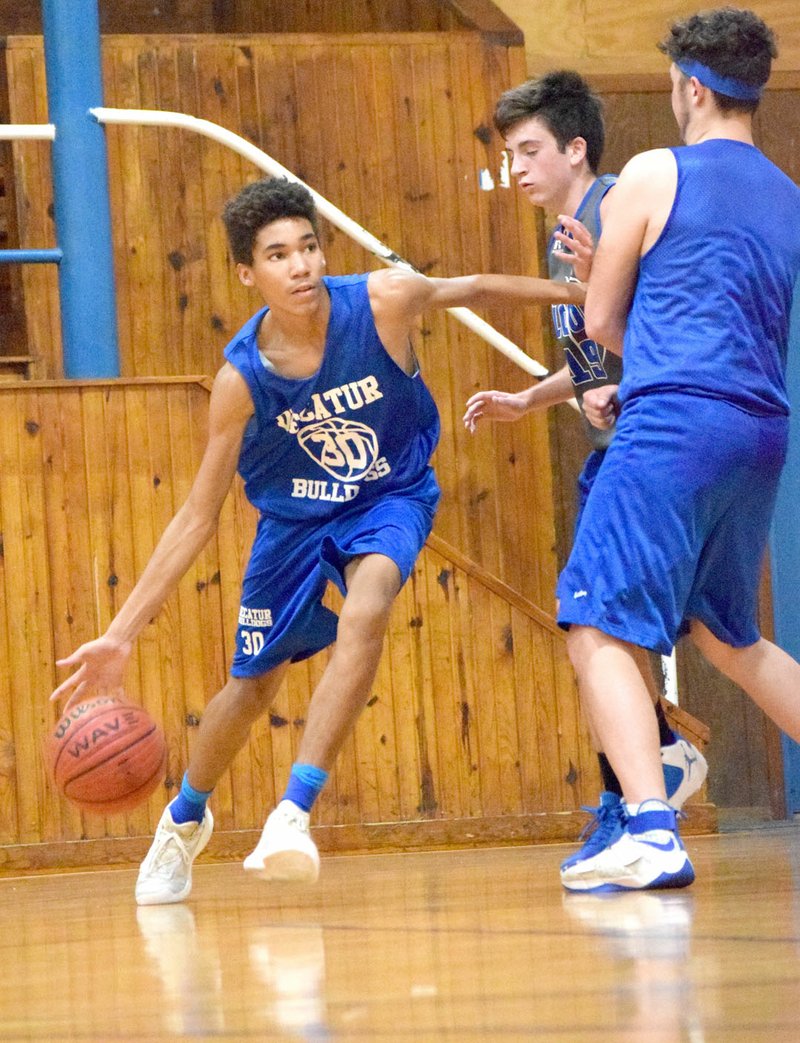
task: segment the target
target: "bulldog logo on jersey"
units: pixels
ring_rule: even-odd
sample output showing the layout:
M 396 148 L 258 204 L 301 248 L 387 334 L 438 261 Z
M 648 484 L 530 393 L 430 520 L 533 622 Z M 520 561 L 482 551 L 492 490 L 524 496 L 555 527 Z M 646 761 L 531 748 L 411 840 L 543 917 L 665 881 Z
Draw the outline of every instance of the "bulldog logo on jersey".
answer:
M 332 477 L 341 481 L 358 482 L 364 478 L 378 459 L 379 449 L 378 439 L 373 429 L 359 422 L 340 418 L 330 418 L 305 426 L 297 432 L 298 441 L 307 454 Z

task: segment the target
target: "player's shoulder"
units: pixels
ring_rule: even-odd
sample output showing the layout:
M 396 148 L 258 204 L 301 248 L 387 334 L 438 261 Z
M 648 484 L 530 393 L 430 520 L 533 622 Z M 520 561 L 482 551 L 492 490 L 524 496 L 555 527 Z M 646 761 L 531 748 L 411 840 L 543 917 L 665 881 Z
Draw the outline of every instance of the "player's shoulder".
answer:
M 229 360 L 240 360 L 248 354 L 257 336 L 260 325 L 268 311 L 268 307 L 264 306 L 254 314 L 239 328 L 225 347 L 223 353 L 224 357 Z
M 253 398 L 245 376 L 233 363 L 226 361 L 217 372 L 213 382 L 210 406 L 212 427 L 221 428 L 233 428 L 243 423 L 253 414 L 254 408 Z
M 216 398 L 223 397 L 233 399 L 249 397 L 249 391 L 246 380 L 239 368 L 232 362 L 226 360 L 217 372 L 214 378 L 212 391 Z
M 323 280 L 329 291 L 347 291 L 361 286 L 366 283 L 371 273 L 367 272 L 363 273 L 350 274 L 335 276 L 324 276 Z
M 667 148 L 659 148 L 640 153 L 631 158 L 622 169 L 616 186 L 610 194 L 612 198 L 612 206 L 634 206 L 639 203 L 646 207 L 659 204 L 664 198 L 674 196 L 678 177 L 678 164 L 673 151 Z
M 676 160 L 673 151 L 668 148 L 658 148 L 639 153 L 630 158 L 620 173 L 618 180 L 619 184 L 630 184 L 636 182 L 644 182 L 655 174 L 676 170 Z
M 401 306 L 414 301 L 419 293 L 426 290 L 428 286 L 428 280 L 419 273 L 396 267 L 391 267 L 369 272 L 368 291 L 373 307 L 377 304 L 396 304 Z

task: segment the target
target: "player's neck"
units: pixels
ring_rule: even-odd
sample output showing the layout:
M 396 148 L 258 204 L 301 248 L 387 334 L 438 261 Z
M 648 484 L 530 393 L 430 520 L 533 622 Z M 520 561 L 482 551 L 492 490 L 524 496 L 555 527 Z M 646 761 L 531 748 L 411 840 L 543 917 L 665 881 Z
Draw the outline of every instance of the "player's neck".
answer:
M 596 175 L 590 170 L 587 170 L 578 177 L 572 183 L 566 195 L 562 204 L 558 207 L 556 212 L 569 215 L 575 215 L 586 194 L 597 179 Z
M 687 127 L 685 135 L 685 144 L 690 145 L 713 139 L 725 139 L 737 141 L 753 145 L 752 124 L 752 118 L 750 114 L 736 113 L 727 115 L 717 112 L 705 118 L 700 118 L 693 122 Z
M 258 336 L 258 348 L 280 375 L 295 378 L 299 378 L 312 375 L 320 366 L 325 348 L 330 310 L 330 298 L 326 295 L 318 308 L 312 312 L 299 315 L 273 308 L 267 314 L 259 327 Z

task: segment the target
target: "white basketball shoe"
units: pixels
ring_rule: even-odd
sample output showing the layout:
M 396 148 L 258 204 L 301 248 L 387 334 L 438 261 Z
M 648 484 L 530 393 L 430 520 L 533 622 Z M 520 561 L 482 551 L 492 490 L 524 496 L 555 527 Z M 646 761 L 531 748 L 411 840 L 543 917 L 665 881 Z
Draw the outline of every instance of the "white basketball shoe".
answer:
M 309 814 L 289 800 L 283 800 L 268 817 L 256 848 L 243 862 L 244 870 L 265 880 L 276 881 L 291 881 L 313 883 L 318 879 L 320 863 L 319 854 L 309 832 Z
M 674 744 L 661 747 L 661 756 L 668 803 L 676 810 L 680 810 L 687 799 L 699 790 L 706 778 L 708 771 L 707 761 L 699 749 L 679 735 Z
M 147 855 L 141 865 L 135 889 L 137 905 L 156 905 L 180 902 L 189 896 L 192 886 L 192 866 L 195 859 L 207 845 L 213 830 L 213 816 L 207 807 L 202 822 L 189 821 L 178 825 L 173 821 L 169 805 L 164 810 L 153 841 Z

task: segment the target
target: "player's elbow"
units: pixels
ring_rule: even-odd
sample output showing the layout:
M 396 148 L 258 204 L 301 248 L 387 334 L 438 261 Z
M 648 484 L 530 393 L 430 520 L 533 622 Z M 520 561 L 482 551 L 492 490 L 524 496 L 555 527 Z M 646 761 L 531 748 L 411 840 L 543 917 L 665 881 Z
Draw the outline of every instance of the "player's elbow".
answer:
M 175 526 L 181 534 L 181 539 L 194 548 L 197 554 L 206 545 L 216 531 L 218 524 L 222 503 L 208 503 L 198 504 L 191 493 L 187 500 L 177 513 L 174 520 Z
M 604 313 L 600 307 L 590 307 L 588 301 L 585 313 L 585 328 L 587 337 L 596 343 L 601 344 L 608 349 L 617 353 L 621 353 L 624 332 L 624 328 L 610 313 Z

